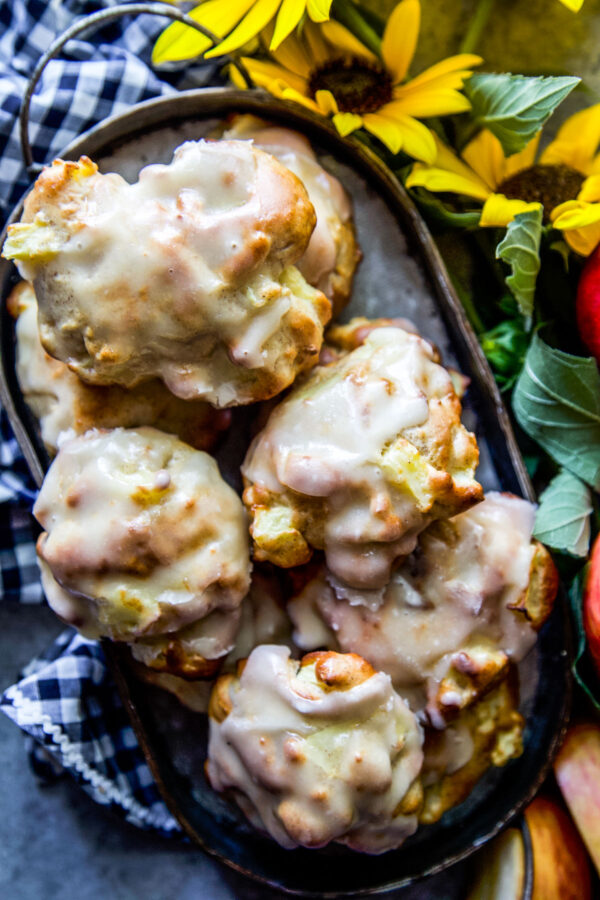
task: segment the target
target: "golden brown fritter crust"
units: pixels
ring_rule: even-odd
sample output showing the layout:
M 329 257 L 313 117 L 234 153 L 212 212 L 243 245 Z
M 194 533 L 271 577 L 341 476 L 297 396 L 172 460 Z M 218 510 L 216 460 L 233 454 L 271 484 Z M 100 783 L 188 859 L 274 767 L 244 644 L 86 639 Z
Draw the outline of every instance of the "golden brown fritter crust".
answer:
M 492 766 L 504 766 L 509 760 L 521 756 L 524 719 L 517 710 L 518 699 L 514 680 L 505 678 L 501 683 L 460 716 L 456 723 L 467 730 L 473 745 L 473 751 L 469 760 L 457 770 L 436 778 L 427 760 L 440 755 L 440 746 L 446 733 L 427 728 L 425 737 L 424 792 L 424 802 L 419 817 L 420 824 L 431 824 L 439 820 L 445 812 L 463 802 L 486 771 Z M 428 777 L 435 779 L 427 785 Z

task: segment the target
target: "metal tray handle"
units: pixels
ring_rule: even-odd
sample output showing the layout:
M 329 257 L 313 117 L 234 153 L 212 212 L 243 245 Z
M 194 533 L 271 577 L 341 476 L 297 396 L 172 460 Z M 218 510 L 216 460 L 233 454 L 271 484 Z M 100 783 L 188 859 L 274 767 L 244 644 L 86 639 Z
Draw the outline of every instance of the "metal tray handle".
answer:
M 20 127 L 20 139 L 23 158 L 29 175 L 33 178 L 42 170 L 43 165 L 34 162 L 32 149 L 29 139 L 29 129 L 30 107 L 33 94 L 40 78 L 48 62 L 58 56 L 68 41 L 85 32 L 96 30 L 108 23 L 127 15 L 145 14 L 161 16 L 188 25 L 209 39 L 213 46 L 217 45 L 222 39 L 191 18 L 189 15 L 166 3 L 142 3 L 121 4 L 80 18 L 54 40 L 46 52 L 39 60 L 29 80 L 21 106 L 19 117 Z M 236 67 L 248 88 L 254 87 L 252 80 L 240 59 L 234 56 L 225 56 L 221 58 Z

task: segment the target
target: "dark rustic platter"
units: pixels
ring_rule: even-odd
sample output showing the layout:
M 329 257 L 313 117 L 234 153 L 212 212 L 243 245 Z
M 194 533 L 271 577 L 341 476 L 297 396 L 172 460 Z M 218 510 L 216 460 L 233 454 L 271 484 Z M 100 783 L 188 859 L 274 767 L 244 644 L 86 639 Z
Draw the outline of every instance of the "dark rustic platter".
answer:
M 105 646 L 125 706 L 151 769 L 168 806 L 192 840 L 226 864 L 258 880 L 291 893 L 322 897 L 374 893 L 410 883 L 440 870 L 473 852 L 514 818 L 537 790 L 547 771 L 566 724 L 570 695 L 568 632 L 563 597 L 537 639 L 537 646 L 520 668 L 522 709 L 527 719 L 524 755 L 484 777 L 468 799 L 435 825 L 422 827 L 401 849 L 375 858 L 340 848 L 287 851 L 248 827 L 239 812 L 209 790 L 202 775 L 203 718 L 181 708 L 172 697 L 142 684 L 131 675 L 123 647 Z M 358 236 L 366 255 L 357 279 L 358 295 L 347 314 L 394 315 L 411 317 L 423 333 L 441 346 L 446 363 L 455 364 L 470 380 L 465 416 L 482 447 L 484 487 L 506 490 L 533 500 L 532 489 L 498 390 L 429 232 L 400 183 L 375 155 L 358 141 L 342 139 L 327 122 L 299 106 L 278 101 L 261 92 L 212 87 L 146 102 L 97 126 L 66 147 L 61 157 L 74 160 L 84 153 L 97 160 L 104 171 L 129 159 L 136 167 L 169 154 L 175 135 L 200 136 L 231 113 L 249 113 L 303 132 L 317 148 L 322 163 L 340 177 L 356 202 Z M 1 368 L 0 395 L 35 480 L 40 484 L 49 462 L 34 421 L 23 400 L 15 374 L 14 324 L 6 309 L 6 297 L 18 279 L 14 265 L 0 261 L 1 316 L 0 321 Z M 228 447 L 219 462 L 225 471 L 244 453 L 242 438 Z M 384 302 L 377 299 L 382 270 L 387 273 Z M 253 416 L 252 410 L 240 412 L 239 422 L 247 424 Z M 20 203 L 9 221 L 19 220 L 23 208 Z M 154 150 L 141 151 L 154 136 Z

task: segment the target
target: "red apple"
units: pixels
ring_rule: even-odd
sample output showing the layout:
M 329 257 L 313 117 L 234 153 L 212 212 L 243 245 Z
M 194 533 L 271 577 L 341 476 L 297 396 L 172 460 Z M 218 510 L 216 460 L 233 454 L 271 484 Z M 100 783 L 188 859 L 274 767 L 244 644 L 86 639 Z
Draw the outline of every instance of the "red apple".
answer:
M 586 262 L 579 280 L 576 301 L 576 313 L 578 328 L 581 339 L 600 365 L 600 246 L 591 255 Z
M 600 872 L 600 726 L 591 722 L 572 725 L 569 729 L 554 764 L 555 774 L 561 792 L 598 871 Z
M 530 833 L 533 853 L 534 879 L 532 900 L 591 900 L 590 868 L 586 853 L 578 834 L 567 813 L 553 801 L 544 796 L 537 796 L 525 811 L 525 818 Z
M 596 539 L 591 553 L 584 591 L 583 602 L 583 621 L 589 649 L 597 670 L 600 675 L 600 534 Z

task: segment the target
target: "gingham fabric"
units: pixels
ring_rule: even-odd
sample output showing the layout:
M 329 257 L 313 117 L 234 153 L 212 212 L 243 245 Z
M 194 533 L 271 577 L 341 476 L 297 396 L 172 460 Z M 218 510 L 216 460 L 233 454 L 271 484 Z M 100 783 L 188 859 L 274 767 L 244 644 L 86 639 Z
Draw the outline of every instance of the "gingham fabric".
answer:
M 3 694 L 0 709 L 38 742 L 58 766 L 69 771 L 97 802 L 117 808 L 130 822 L 141 827 L 155 829 L 167 835 L 179 834 L 179 827 L 162 801 L 121 702 L 115 685 L 109 675 L 102 649 L 97 642 L 86 640 L 70 629 L 63 633 L 46 653 L 28 666 L 23 678 Z M 33 752 L 39 774 L 39 752 Z
M 162 802 L 109 674 L 100 646 L 67 630 L 44 656 L 30 664 L 22 680 L 8 689 L 0 702 L 0 708 L 39 743 L 32 757 L 36 771 L 41 772 L 39 745 L 56 765 L 45 770 L 68 769 L 99 803 L 115 805 L 133 823 L 172 835 L 180 830 Z M 149 65 L 152 44 L 167 21 L 150 16 L 128 17 L 85 38 L 70 42 L 61 58 L 48 64 L 32 101 L 30 134 L 35 161 L 48 162 L 76 136 L 109 115 L 119 113 L 137 102 L 204 83 L 216 76 L 216 65 L 201 65 L 167 74 L 154 72 Z M 116 5 L 116 1 L 92 2 L 85 0 L 0 0 L 0 216 L 3 222 L 29 185 L 18 137 L 18 113 L 28 77 L 50 42 L 79 16 Z M 36 491 L 4 411 L 0 409 L 0 541 L 1 595 L 3 602 L 40 603 L 43 599 L 35 557 L 35 541 L 38 530 L 30 514 Z

